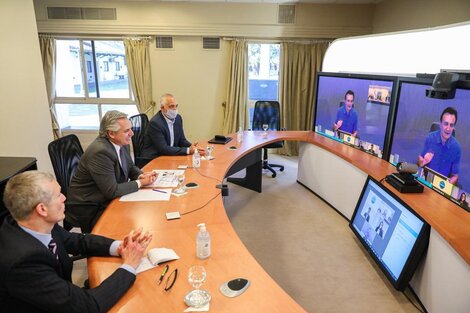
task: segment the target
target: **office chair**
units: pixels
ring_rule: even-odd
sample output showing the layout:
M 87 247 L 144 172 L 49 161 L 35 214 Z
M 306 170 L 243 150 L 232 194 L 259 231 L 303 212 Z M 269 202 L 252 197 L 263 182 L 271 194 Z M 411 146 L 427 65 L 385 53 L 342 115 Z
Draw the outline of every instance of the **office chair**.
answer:
M 48 150 L 49 154 L 56 178 L 61 187 L 61 191 L 67 198 L 67 192 L 72 178 L 78 166 L 80 159 L 83 154 L 83 150 L 77 136 L 73 134 L 71 134 L 52 141 L 48 146 Z M 76 203 L 66 200 L 65 204 L 66 210 L 65 209 L 64 229 L 69 230 L 73 227 L 80 227 L 83 233 L 91 232 L 93 219 L 99 210 L 99 205 L 96 203 Z
M 137 167 L 141 168 L 147 164 L 151 159 L 146 158 L 142 157 L 143 140 L 147 126 L 149 122 L 148 118 L 146 114 L 139 114 L 130 117 L 129 119 L 131 122 L 132 126 L 131 128 L 134 134 L 132 137 L 132 141 L 134 154 L 134 162 Z
M 280 130 L 280 107 L 279 102 L 275 101 L 256 101 L 253 115 L 252 130 L 262 130 L 262 124 L 268 124 L 270 130 Z M 277 164 L 272 164 L 268 163 L 268 149 L 279 148 L 283 148 L 283 141 L 279 141 L 267 145 L 263 147 L 263 169 L 266 169 L 272 172 L 272 178 L 276 177 L 276 172 L 273 168 L 278 167 L 282 172 L 285 166 Z

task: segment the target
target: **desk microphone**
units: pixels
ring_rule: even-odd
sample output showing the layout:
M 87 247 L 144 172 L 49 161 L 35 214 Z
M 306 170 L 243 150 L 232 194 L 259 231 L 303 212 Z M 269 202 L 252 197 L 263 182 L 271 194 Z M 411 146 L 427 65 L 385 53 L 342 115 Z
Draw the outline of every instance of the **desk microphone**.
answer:
M 409 163 L 403 162 L 399 162 L 396 167 L 396 168 L 400 174 L 404 174 L 406 173 L 410 174 L 414 174 L 418 172 L 418 165 L 416 164 Z

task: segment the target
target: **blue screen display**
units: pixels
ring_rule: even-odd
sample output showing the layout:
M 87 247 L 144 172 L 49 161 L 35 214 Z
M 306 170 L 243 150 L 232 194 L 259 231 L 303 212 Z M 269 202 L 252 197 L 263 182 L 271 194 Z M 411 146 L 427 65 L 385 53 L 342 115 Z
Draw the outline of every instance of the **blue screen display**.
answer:
M 427 166 L 438 172 L 443 173 L 439 168 L 448 168 L 452 163 L 452 170 L 458 169 L 458 178 L 451 196 L 456 199 L 460 198 L 463 192 L 470 191 L 470 156 L 468 150 L 470 143 L 470 90 L 457 88 L 454 99 L 436 99 L 426 97 L 426 89 L 430 89 L 430 84 L 422 84 L 415 82 L 400 82 L 399 94 L 397 98 L 397 111 L 391 151 L 390 162 L 395 163 L 399 162 L 418 163 L 418 157 L 425 149 L 432 149 L 424 144 L 433 131 L 438 139 L 441 128 L 440 116 L 446 108 L 453 107 L 458 113 L 452 136 L 460 147 L 460 161 L 456 161 L 457 148 L 449 148 L 445 151 L 440 164 L 433 168 L 432 162 Z M 444 173 L 449 178 L 453 176 L 452 174 Z M 434 157 L 439 153 L 434 152 Z
M 392 79 L 388 80 L 347 77 L 323 76 L 319 74 L 318 81 L 315 122 L 314 125 L 315 130 L 321 132 L 326 132 L 333 129 L 333 125 L 337 122 L 339 111 L 344 107 L 346 91 L 350 90 L 354 92 L 354 104 L 353 108 L 357 115 L 357 136 L 361 141 L 365 141 L 373 144 L 381 150 L 384 148 L 387 124 L 394 83 Z

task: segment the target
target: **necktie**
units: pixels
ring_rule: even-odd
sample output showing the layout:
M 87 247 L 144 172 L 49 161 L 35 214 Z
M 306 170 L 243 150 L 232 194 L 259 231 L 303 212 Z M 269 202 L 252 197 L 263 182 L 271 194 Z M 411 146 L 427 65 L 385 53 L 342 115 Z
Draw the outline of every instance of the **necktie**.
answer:
M 57 246 L 57 245 L 53 238 L 52 237 L 50 243 L 49 241 L 48 247 L 51 252 L 56 258 L 57 259 L 58 259 Z
M 124 147 L 122 147 L 121 146 L 119 154 L 120 152 L 121 168 L 122 168 L 124 173 L 127 174 L 128 165 L 127 164 L 127 160 L 125 156 L 125 154 Z

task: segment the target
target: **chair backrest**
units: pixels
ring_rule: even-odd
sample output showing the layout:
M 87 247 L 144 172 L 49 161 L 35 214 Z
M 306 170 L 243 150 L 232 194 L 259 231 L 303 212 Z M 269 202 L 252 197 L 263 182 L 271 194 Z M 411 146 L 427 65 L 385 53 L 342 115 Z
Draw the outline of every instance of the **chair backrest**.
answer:
M 61 187 L 61 192 L 67 197 L 67 191 L 71 180 L 78 166 L 80 159 L 83 154 L 83 150 L 77 135 L 71 134 L 55 140 L 48 145 L 48 151 L 57 181 Z
M 133 149 L 134 153 L 134 160 L 137 160 L 142 154 L 143 142 L 145 131 L 149 122 L 148 118 L 146 114 L 139 114 L 130 117 L 129 119 L 131 122 L 132 126 L 131 128 L 134 134 L 132 138 Z
M 275 101 L 256 101 L 254 111 L 253 113 L 252 130 L 262 130 L 262 124 L 269 124 L 269 130 L 281 130 L 280 119 L 280 107 L 279 102 Z

